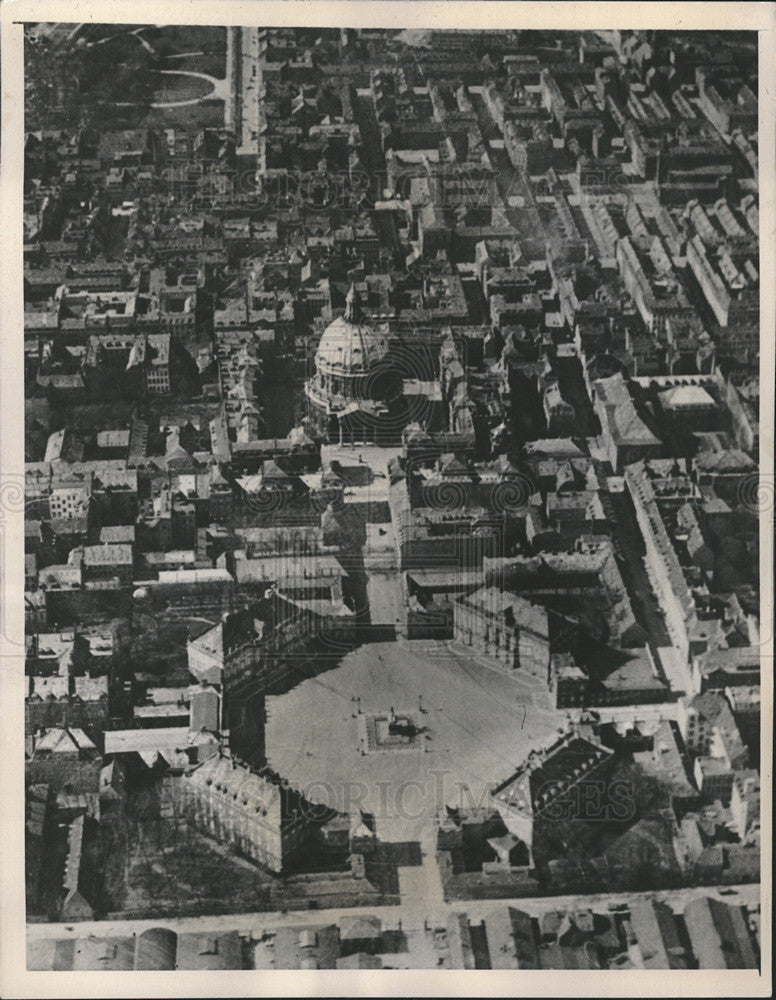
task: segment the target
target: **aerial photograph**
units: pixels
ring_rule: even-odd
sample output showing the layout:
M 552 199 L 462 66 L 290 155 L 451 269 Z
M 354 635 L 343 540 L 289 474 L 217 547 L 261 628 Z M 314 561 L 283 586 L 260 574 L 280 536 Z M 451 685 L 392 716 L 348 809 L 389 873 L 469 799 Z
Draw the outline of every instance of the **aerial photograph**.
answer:
M 346 28 L 73 23 L 24 23 L 24 821 L 27 969 L 37 972 L 263 970 L 759 970 L 761 965 L 760 514 L 774 499 L 760 475 L 760 279 L 757 31 Z

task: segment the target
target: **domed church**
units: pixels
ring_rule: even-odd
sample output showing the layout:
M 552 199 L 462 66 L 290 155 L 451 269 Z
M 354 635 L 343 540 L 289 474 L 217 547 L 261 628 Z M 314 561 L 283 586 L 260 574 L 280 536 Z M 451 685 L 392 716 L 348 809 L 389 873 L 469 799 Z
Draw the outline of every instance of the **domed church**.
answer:
M 355 287 L 351 286 L 347 296 L 345 312 L 326 327 L 315 355 L 316 373 L 306 382 L 307 415 L 311 428 L 330 442 L 380 442 L 387 437 L 394 422 L 391 418 L 392 407 L 385 402 L 391 381 L 391 365 L 387 359 L 389 349 L 386 337 L 371 328 L 362 309 Z

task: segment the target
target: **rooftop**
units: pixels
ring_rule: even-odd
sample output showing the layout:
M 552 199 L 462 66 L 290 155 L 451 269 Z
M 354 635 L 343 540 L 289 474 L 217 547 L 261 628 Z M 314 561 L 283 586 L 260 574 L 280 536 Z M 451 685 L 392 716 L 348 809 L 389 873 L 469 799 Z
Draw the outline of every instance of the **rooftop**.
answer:
M 104 544 L 100 545 L 84 546 L 83 551 L 84 565 L 89 566 L 97 566 L 132 565 L 133 561 L 133 550 L 131 544 Z
M 567 732 L 552 744 L 544 749 L 531 751 L 525 761 L 511 777 L 494 788 L 492 792 L 495 802 L 507 821 L 510 813 L 514 812 L 530 815 L 540 814 L 559 796 L 610 759 L 613 751 L 571 732 Z
M 517 594 L 494 587 L 483 587 L 473 593 L 459 598 L 458 603 L 472 607 L 483 613 L 488 617 L 504 620 L 517 630 L 529 630 L 543 637 L 548 638 L 548 623 L 546 610 L 540 605 L 534 604 Z

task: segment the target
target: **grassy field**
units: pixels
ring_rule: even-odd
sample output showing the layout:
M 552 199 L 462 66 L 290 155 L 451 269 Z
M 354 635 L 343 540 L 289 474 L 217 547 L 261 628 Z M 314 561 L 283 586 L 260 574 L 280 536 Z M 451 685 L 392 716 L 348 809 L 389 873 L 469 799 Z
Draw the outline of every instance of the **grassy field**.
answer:
M 235 855 L 229 847 L 204 836 L 183 820 L 177 806 L 174 815 L 160 815 L 160 796 L 170 802 L 157 784 L 132 792 L 120 820 L 105 829 L 106 858 L 103 863 L 105 908 L 112 917 L 154 917 L 294 909 L 337 906 L 378 905 L 395 901 L 396 883 L 395 861 L 389 853 L 367 869 L 367 878 L 354 877 L 345 863 L 316 873 L 314 860 L 308 856 L 305 860 L 310 871 L 279 876 L 263 871 L 250 861 Z
M 224 122 L 224 103 L 220 100 L 211 100 L 205 99 L 197 104 L 170 108 L 159 108 L 133 109 L 136 113 L 135 120 L 132 127 L 158 128 L 173 127 L 178 127 L 182 129 L 221 128 Z
M 26 98 L 24 103 L 29 128 L 66 128 L 74 122 L 84 121 L 98 128 L 179 127 L 217 127 L 223 124 L 223 101 L 212 101 L 177 109 L 150 109 L 152 102 L 163 100 L 182 100 L 207 94 L 204 84 L 182 79 L 169 83 L 156 72 L 160 70 L 191 70 L 224 79 L 226 71 L 226 29 L 200 26 L 164 26 L 95 25 L 86 27 L 71 40 L 45 37 L 25 47 Z
M 182 70 L 203 73 L 221 80 L 225 74 L 225 58 L 216 53 L 200 52 L 193 52 L 189 54 L 184 53 L 167 57 L 165 68 Z
M 193 100 L 203 97 L 210 93 L 213 88 L 209 82 L 198 77 L 191 77 L 179 72 L 174 75 L 165 73 L 164 75 L 158 73 L 158 84 L 154 90 L 154 102 L 175 102 Z
M 165 60 L 165 68 L 178 68 L 202 72 L 220 79 L 226 75 L 226 27 L 187 25 L 177 26 L 156 26 L 143 31 L 143 36 L 153 48 L 159 58 Z

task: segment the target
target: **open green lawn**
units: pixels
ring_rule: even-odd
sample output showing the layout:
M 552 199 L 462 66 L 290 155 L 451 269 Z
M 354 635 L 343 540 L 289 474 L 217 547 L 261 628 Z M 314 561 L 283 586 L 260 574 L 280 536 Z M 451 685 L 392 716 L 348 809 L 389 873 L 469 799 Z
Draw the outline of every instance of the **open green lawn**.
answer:
M 134 127 L 154 128 L 178 127 L 182 129 L 221 128 L 224 122 L 224 103 L 220 100 L 211 100 L 207 98 L 197 104 L 170 108 L 161 108 L 135 109 L 137 125 Z
M 222 26 L 177 25 L 153 26 L 144 31 L 143 36 L 154 49 L 158 57 L 165 59 L 165 68 L 178 68 L 198 71 L 222 79 L 226 71 L 226 28 Z M 198 53 L 183 59 L 165 57 L 183 55 L 189 53 Z
M 158 82 L 154 92 L 154 102 L 173 102 L 193 100 L 203 97 L 212 92 L 213 87 L 208 81 L 197 77 L 188 76 L 183 73 L 156 74 Z

